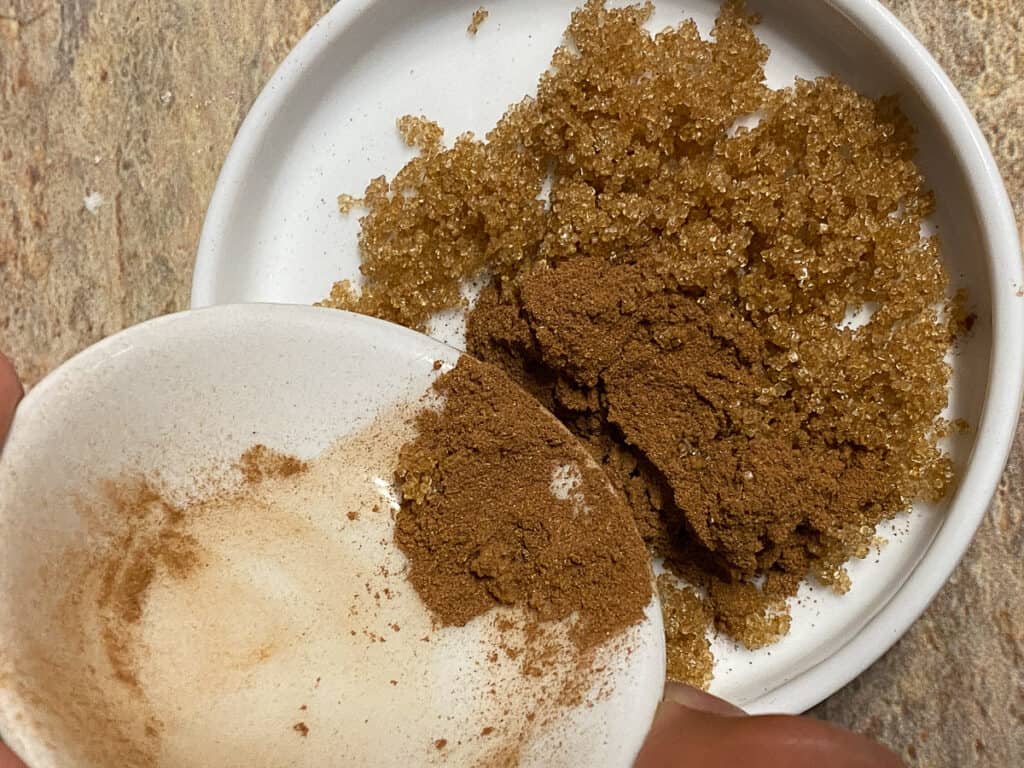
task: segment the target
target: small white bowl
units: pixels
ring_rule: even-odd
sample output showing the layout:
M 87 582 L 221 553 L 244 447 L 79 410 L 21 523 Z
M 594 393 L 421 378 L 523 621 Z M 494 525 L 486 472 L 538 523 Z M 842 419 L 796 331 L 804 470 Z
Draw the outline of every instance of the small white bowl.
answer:
M 955 357 L 950 416 L 966 418 L 973 430 L 950 445 L 961 478 L 956 492 L 936 509 L 917 508 L 905 520 L 880 532 L 891 540 L 878 557 L 852 566 L 853 590 L 840 599 L 823 590 L 806 590 L 789 637 L 772 647 L 751 653 L 719 641 L 713 691 L 752 711 L 801 712 L 838 690 L 885 652 L 923 611 L 962 557 L 996 487 L 1013 438 L 1024 373 L 1020 330 L 1024 327 L 1020 250 L 1011 208 L 998 171 L 981 132 L 954 86 L 919 42 L 877 0 L 749 0 L 764 19 L 758 33 L 773 51 L 766 70 L 769 85 L 780 87 L 802 77 L 834 73 L 868 95 L 896 94 L 918 131 L 919 161 L 938 200 L 936 224 L 954 286 L 967 288 L 979 321 Z M 192 306 L 241 301 L 314 302 L 325 295 L 333 281 L 358 275 L 355 217 L 339 217 L 334 200 L 340 192 L 360 193 L 369 177 L 397 171 L 410 155 L 393 130 L 396 117 L 410 112 L 436 118 L 452 137 L 467 129 L 482 135 L 511 103 L 533 90 L 578 0 L 495 0 L 486 4 L 491 13 L 474 38 L 464 31 L 480 0 L 345 0 L 318 22 L 286 59 L 253 105 L 225 162 L 207 214 L 194 271 Z M 654 28 L 691 16 L 706 34 L 719 7 L 719 0 L 658 0 Z M 439 330 L 438 337 L 459 346 L 458 325 Z
M 438 374 L 434 361 L 453 366 L 460 353 L 423 335 L 368 317 L 309 307 L 239 304 L 161 317 L 108 338 L 71 359 L 34 388 L 19 406 L 0 465 L 0 733 L 33 768 L 127 765 L 142 743 L 160 766 L 385 765 L 472 763 L 511 740 L 523 765 L 631 765 L 651 723 L 664 684 L 664 640 L 660 609 L 653 598 L 644 621 L 599 648 L 594 676 L 581 704 L 554 707 L 540 703 L 553 697 L 559 675 L 592 674 L 554 664 L 539 678 L 524 678 L 516 661 L 499 652 L 493 611 L 461 627 L 437 627 L 404 577 L 404 560 L 393 541 L 393 497 L 386 495 L 397 450 L 411 432 L 408 420 Z M 186 513 L 204 564 L 193 576 L 153 580 L 142 617 L 127 630 L 105 618 L 104 573 L 96 554 L 128 513 L 96 499 L 106 483 L 143 474 L 171 499 L 209 492 L 211 467 L 229 472 L 241 453 L 256 443 L 308 460 L 341 440 L 347 453 L 318 465 L 295 483 L 279 506 L 204 508 Z M 131 634 L 139 687 L 126 686 L 104 633 Z M 352 436 L 373 422 L 377 430 L 350 449 Z M 156 558 L 147 543 L 138 562 L 145 566 Z M 352 490 L 365 504 L 350 518 Z M 363 462 L 385 444 L 383 463 Z M 382 425 L 373 419 L 412 403 Z

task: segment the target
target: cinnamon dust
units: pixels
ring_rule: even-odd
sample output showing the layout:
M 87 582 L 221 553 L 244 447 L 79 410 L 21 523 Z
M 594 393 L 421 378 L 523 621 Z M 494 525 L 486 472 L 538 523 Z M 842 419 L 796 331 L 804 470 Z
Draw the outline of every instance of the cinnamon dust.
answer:
M 100 620 L 103 643 L 115 677 L 132 688 L 139 688 L 135 655 L 138 638 L 138 625 L 142 617 L 148 591 L 160 572 L 174 579 L 185 579 L 201 562 L 196 539 L 185 530 L 186 518 L 183 510 L 163 497 L 148 480 L 133 479 L 111 485 L 107 492 L 114 509 L 113 519 L 118 520 L 122 528 L 104 551 L 101 584 L 96 600 L 97 615 Z
M 202 564 L 199 543 L 188 530 L 188 509 L 172 502 L 158 491 L 151 481 L 145 478 L 127 478 L 109 485 L 107 493 L 114 510 L 109 519 L 118 521 L 121 527 L 103 553 L 101 586 L 96 598 L 97 615 L 101 618 L 103 639 L 109 661 L 116 677 L 129 686 L 138 688 L 135 654 L 138 650 L 138 629 L 150 588 L 158 576 L 163 574 L 172 579 L 185 579 Z M 306 471 L 308 466 L 305 462 L 256 443 L 241 454 L 237 466 L 242 476 L 243 486 L 259 484 L 266 478 L 289 478 Z M 227 499 L 241 491 L 224 489 L 219 494 Z
M 255 444 L 243 452 L 239 460 L 239 467 L 245 481 L 252 484 L 261 482 L 265 478 L 288 478 L 306 471 L 308 467 L 307 463 L 289 455 L 273 450 L 262 444 Z

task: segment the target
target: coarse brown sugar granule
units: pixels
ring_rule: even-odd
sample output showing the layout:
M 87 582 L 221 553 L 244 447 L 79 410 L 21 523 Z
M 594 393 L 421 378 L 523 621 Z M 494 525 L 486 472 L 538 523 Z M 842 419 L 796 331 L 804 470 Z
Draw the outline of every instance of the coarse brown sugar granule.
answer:
M 776 595 L 772 589 L 761 589 L 750 582 L 711 580 L 709 587 L 709 603 L 714 606 L 716 625 L 727 634 L 750 648 L 757 648 L 771 643 L 789 631 L 791 620 L 784 598 L 785 592 Z
M 666 636 L 666 674 L 670 679 L 702 688 L 706 687 L 712 678 L 713 658 L 706 632 L 709 619 L 707 607 L 693 588 L 681 585 L 671 574 L 662 574 L 656 579 L 661 604 Z
M 347 193 L 342 193 L 337 196 L 336 200 L 339 211 L 344 215 L 349 213 L 357 206 L 362 204 L 362 200 Z
M 471 35 L 476 35 L 480 27 L 487 18 L 490 12 L 485 8 L 481 6 L 473 12 L 470 23 L 467 28 L 467 32 Z
M 866 552 L 877 522 L 905 509 L 914 499 L 939 500 L 952 484 L 952 467 L 936 444 L 950 429 L 941 418 L 950 375 L 944 356 L 969 315 L 950 299 L 936 239 L 920 234 L 934 203 L 913 160 L 912 130 L 892 99 L 870 100 L 830 77 L 771 92 L 763 83 L 767 50 L 753 34 L 754 20 L 739 2 L 725 2 L 709 41 L 688 21 L 654 34 L 645 29 L 651 4 L 614 8 L 593 0 L 577 11 L 534 96 L 511 106 L 484 141 L 462 136 L 451 148 L 427 147 L 391 180 L 371 181 L 360 237 L 364 291 L 338 285 L 330 303 L 426 329 L 434 312 L 462 304 L 460 284 L 485 272 L 494 278 L 468 317 L 468 349 L 504 368 L 585 440 L 629 505 L 643 537 L 677 574 L 703 589 L 716 626 L 752 647 L 771 641 L 788 628 L 783 600 L 809 572 L 842 591 L 849 584 L 843 562 Z M 846 321 L 854 313 L 868 319 L 857 328 Z M 754 128 L 734 127 L 755 112 Z
M 322 305 L 371 314 L 417 328 L 425 328 L 427 320 L 440 308 L 461 305 L 460 285 L 483 270 L 495 268 L 511 271 L 532 252 L 523 245 L 532 241 L 534 252 L 543 230 L 544 202 L 538 199 L 544 174 L 540 162 L 527 155 L 477 140 L 471 134 L 463 134 L 449 150 L 425 149 L 399 172 L 389 184 L 382 176 L 370 182 L 362 199 L 369 212 L 361 221 L 359 242 L 366 282 L 360 293 L 347 281 L 338 282 Z
M 433 614 L 445 625 L 461 625 L 497 606 L 525 607 L 541 623 L 574 617 L 572 639 L 579 648 L 591 648 L 642 619 L 652 591 L 647 555 L 625 504 L 569 434 L 499 369 L 463 355 L 456 366 L 436 379 L 434 389 L 445 399 L 440 410 L 426 409 L 416 416 L 417 436 L 402 448 L 396 478 L 403 498 L 396 519 L 395 539 L 409 561 L 409 580 Z M 568 489 L 557 482 L 566 467 L 572 476 Z M 526 626 L 524 634 L 541 632 L 537 627 Z
M 438 152 L 443 149 L 442 143 L 444 132 L 439 124 L 423 116 L 416 116 L 406 115 L 396 120 L 396 126 L 400 135 L 405 143 L 410 147 L 414 147 L 429 153 Z

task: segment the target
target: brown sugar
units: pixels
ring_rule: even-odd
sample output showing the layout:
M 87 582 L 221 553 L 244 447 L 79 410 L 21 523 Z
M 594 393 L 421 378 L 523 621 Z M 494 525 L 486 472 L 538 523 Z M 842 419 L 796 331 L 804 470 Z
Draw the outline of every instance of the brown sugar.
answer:
M 395 122 L 400 135 L 408 146 L 418 148 L 425 152 L 432 153 L 441 151 L 444 132 L 439 124 L 422 116 L 417 117 L 406 114 Z
M 613 239 L 630 243 L 630 230 L 650 234 L 644 188 L 677 164 L 676 146 L 685 154 L 711 145 L 737 117 L 761 107 L 765 92 L 761 65 L 768 55 L 751 30 L 749 18 L 738 3 L 727 4 L 716 25 L 717 42 L 702 41 L 692 21 L 654 37 L 641 26 L 653 10 L 650 5 L 611 10 L 596 1 L 575 12 L 568 32 L 578 51 L 563 46 L 555 52 L 552 69 L 541 77 L 537 96 L 513 105 L 484 142 L 464 133 L 451 148 L 429 147 L 400 170 L 390 182 L 381 176 L 371 181 L 361 201 L 369 211 L 362 220 L 359 241 L 365 286 L 359 294 L 347 280 L 337 283 L 324 305 L 359 311 L 422 329 L 439 309 L 461 306 L 460 284 L 484 271 L 510 276 L 537 256 L 549 257 L 590 240 L 607 240 L 618 227 L 624 236 Z M 614 205 L 600 211 L 594 210 L 596 183 Z M 540 197 L 549 172 L 553 183 L 548 204 Z M 671 192 L 663 179 L 658 185 L 663 195 Z
M 944 358 L 954 337 L 967 325 L 961 299 L 950 299 L 936 239 L 920 233 L 934 202 L 913 159 L 912 130 L 892 99 L 869 100 L 834 78 L 805 81 L 775 92 L 763 85 L 767 49 L 754 34 L 754 20 L 740 2 L 725 2 L 710 39 L 702 39 L 691 20 L 653 34 L 644 27 L 652 12 L 650 3 L 614 9 L 592 0 L 577 11 L 534 96 L 513 105 L 483 141 L 465 134 L 450 147 L 421 141 L 421 153 L 391 179 L 375 178 L 366 190 L 360 240 L 365 289 L 339 283 L 326 303 L 426 329 L 434 312 L 462 305 L 465 282 L 485 274 L 491 281 L 468 316 L 468 351 L 499 366 L 544 403 L 585 443 L 627 501 L 645 541 L 674 573 L 702 590 L 686 594 L 691 615 L 699 598 L 718 629 L 755 648 L 789 630 L 785 600 L 808 573 L 842 591 L 849 585 L 843 562 L 865 554 L 877 523 L 907 508 L 914 499 L 938 500 L 952 485 L 952 467 L 936 443 L 951 427 L 942 420 L 950 371 Z
M 512 153 L 466 134 L 457 138 L 451 150 L 428 149 L 402 169 L 389 184 L 382 176 L 368 185 L 362 202 L 370 211 L 362 220 L 359 242 L 364 258 L 361 268 L 368 280 L 359 295 L 347 280 L 336 283 L 324 305 L 372 314 L 414 327 L 425 327 L 426 321 L 440 308 L 461 305 L 460 285 L 481 271 L 498 265 L 511 270 L 528 255 L 523 250 L 524 239 L 538 241 L 543 231 L 544 203 L 538 200 L 543 174 L 540 163 L 520 153 Z
M 527 607 L 541 623 L 574 617 L 573 641 L 582 648 L 592 647 L 642 619 L 652 591 L 647 556 L 627 508 L 598 467 L 588 462 L 572 437 L 497 368 L 463 356 L 455 368 L 437 377 L 434 389 L 445 398 L 441 410 L 425 409 L 416 417 L 417 436 L 402 449 L 396 475 L 403 497 L 396 521 L 396 541 L 409 560 L 409 580 L 434 615 L 444 624 L 461 625 L 497 606 Z
M 473 12 L 470 23 L 467 28 L 467 32 L 471 35 L 476 35 L 480 27 L 487 18 L 489 14 L 487 9 L 483 7 L 480 7 Z
M 712 678 L 713 658 L 706 632 L 709 619 L 707 607 L 695 590 L 690 587 L 679 585 L 678 580 L 666 573 L 658 577 L 657 584 L 662 610 L 665 629 L 667 658 L 666 673 L 670 679 L 702 688 L 706 687 Z

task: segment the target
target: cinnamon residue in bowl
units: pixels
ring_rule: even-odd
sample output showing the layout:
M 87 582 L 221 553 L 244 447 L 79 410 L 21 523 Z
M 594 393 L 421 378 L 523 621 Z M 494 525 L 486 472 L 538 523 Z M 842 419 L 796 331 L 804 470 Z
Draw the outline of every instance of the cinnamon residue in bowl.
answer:
M 785 600 L 808 573 L 842 591 L 849 585 L 843 562 L 866 553 L 877 523 L 906 509 L 914 499 L 939 500 L 952 485 L 952 466 L 936 444 L 949 427 L 942 418 L 950 372 L 944 358 L 965 314 L 949 296 L 937 240 L 921 233 L 934 202 L 913 159 L 912 130 L 892 99 L 871 100 L 831 77 L 773 92 L 763 84 L 767 53 L 742 2 L 725 2 L 710 40 L 702 39 L 691 20 L 653 34 L 645 28 L 651 4 L 612 9 L 592 0 L 577 11 L 534 96 L 513 105 L 484 140 L 463 134 L 449 148 L 402 131 L 421 152 L 391 180 L 376 178 L 366 189 L 359 241 L 365 285 L 359 294 L 347 281 L 336 285 L 326 304 L 361 311 L 425 330 L 436 311 L 462 305 L 465 282 L 486 275 L 491 281 L 468 316 L 467 350 L 499 366 L 548 406 L 586 444 L 625 498 L 652 552 L 697 590 L 715 627 L 751 647 L 767 644 L 789 629 Z
M 135 655 L 138 648 L 139 623 L 142 619 L 150 589 L 158 578 L 186 579 L 203 563 L 200 544 L 189 529 L 189 516 L 195 512 L 196 505 L 188 508 L 172 501 L 147 478 L 130 476 L 108 485 L 107 496 L 112 508 L 111 518 L 119 523 L 121 529 L 113 533 L 97 567 L 102 571 L 101 585 L 95 599 L 96 614 L 102 627 L 102 640 L 113 672 L 120 681 L 134 688 L 139 687 Z M 242 487 L 259 484 L 266 478 L 289 478 L 307 471 L 308 463 L 256 443 L 242 453 L 236 465 L 242 477 Z M 202 504 L 230 504 L 241 491 L 224 489 L 213 494 Z
M 305 472 L 308 468 L 307 462 L 274 450 L 262 444 L 255 444 L 243 452 L 239 458 L 238 466 L 246 483 L 252 484 L 259 483 L 265 478 L 288 478 Z
M 113 674 L 121 682 L 134 689 L 139 687 L 135 654 L 141 620 L 149 591 L 155 579 L 164 575 L 173 579 L 184 579 L 202 563 L 196 541 L 187 530 L 184 510 L 157 491 L 151 482 L 143 478 L 131 478 L 112 484 L 107 489 L 109 500 L 122 527 L 111 538 L 97 567 L 102 575 L 95 601 L 96 618 L 101 628 L 102 643 Z

